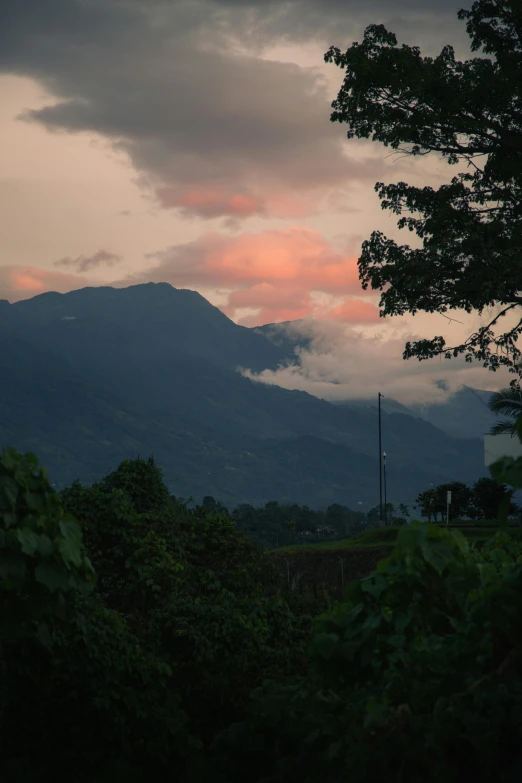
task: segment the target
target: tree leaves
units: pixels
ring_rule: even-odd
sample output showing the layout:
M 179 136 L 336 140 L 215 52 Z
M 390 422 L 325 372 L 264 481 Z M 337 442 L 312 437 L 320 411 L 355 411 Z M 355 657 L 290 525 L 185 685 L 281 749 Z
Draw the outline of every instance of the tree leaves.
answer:
M 59 543 L 59 550 L 65 563 L 79 567 L 82 563 L 82 554 L 83 540 L 80 527 L 77 522 L 71 519 L 66 519 L 59 522 L 59 529 L 63 536 Z
M 3 611 L 0 629 L 0 726 L 8 742 L 2 758 L 41 757 L 45 770 L 86 771 L 80 783 L 89 783 L 100 770 L 110 770 L 115 754 L 136 770 L 192 769 L 218 783 L 258 783 L 262 780 L 309 781 L 391 779 L 402 763 L 412 779 L 440 783 L 462 768 L 452 760 L 452 735 L 462 730 L 490 776 L 492 754 L 502 747 L 480 743 L 468 727 L 486 720 L 471 698 L 492 705 L 489 714 L 515 715 L 518 696 L 509 667 L 499 668 L 498 655 L 507 659 L 522 630 L 517 619 L 522 576 L 522 544 L 501 532 L 479 552 L 470 549 L 462 534 L 415 522 L 401 529 L 394 552 L 368 578 L 349 584 L 345 599 L 315 621 L 315 636 L 308 616 L 296 616 L 282 597 L 266 598 L 260 585 L 263 562 L 260 549 L 234 528 L 229 517 L 212 509 L 190 509 L 177 501 L 138 515 L 124 489 L 73 486 L 62 494 L 69 511 L 65 513 L 43 474 L 31 467 L 31 491 L 41 494 L 43 513 L 29 509 L 23 491 L 17 493 L 17 524 L 0 528 L 0 600 Z M 223 767 L 219 738 L 210 757 L 202 752 L 217 732 L 244 716 L 249 691 L 262 685 L 255 693 L 247 721 L 222 736 L 238 738 Z M 82 530 L 103 568 L 97 591 L 85 595 L 93 571 L 83 549 Z M 26 488 L 30 482 L 20 454 L 9 475 Z M 494 717 L 491 732 L 513 741 L 513 726 Z M 427 746 L 443 761 L 438 779 L 424 752 Z M 68 513 L 76 508 L 81 515 L 81 525 Z M 474 697 L 461 696 L 472 685 Z M 504 690 L 492 687 L 501 677 Z M 303 657 L 309 642 L 309 662 Z
M 34 574 L 36 581 L 47 587 L 52 592 L 61 589 L 63 590 L 67 588 L 69 584 L 69 579 L 67 573 L 60 570 L 53 564 L 49 562 L 42 562 L 37 565 L 34 571 Z
M 358 265 L 363 289 L 381 290 L 381 316 L 421 312 L 446 314 L 449 310 L 482 311 L 493 306 L 498 312 L 462 344 L 449 347 L 442 336 L 406 343 L 403 358 L 427 359 L 443 354 L 447 359 L 464 354 L 467 362 L 477 360 L 493 371 L 504 365 L 520 377 L 522 370 L 517 364 L 522 355 L 515 342 L 522 331 L 522 318 L 503 334 L 494 333 L 503 314 L 518 311 L 522 302 L 520 268 L 522 241 L 522 100 L 519 86 L 522 82 L 522 50 L 518 1 L 512 0 L 493 6 L 486 0 L 477 1 L 470 12 L 460 12 L 459 18 L 468 18 L 468 32 L 476 46 L 483 45 L 496 56 L 496 62 L 484 57 L 456 62 L 452 46 L 445 46 L 437 58 L 421 57 L 418 47 L 398 46 L 396 36 L 381 25 L 367 26 L 362 43 L 355 43 L 344 53 L 332 46 L 323 58 L 346 70 L 343 85 L 332 107 L 331 121 L 349 124 L 348 138 L 370 138 L 412 156 L 437 152 L 451 165 L 463 162 L 473 170 L 460 173 L 436 190 L 431 187 L 416 188 L 403 182 L 389 185 L 375 184 L 383 208 L 399 216 L 398 227 L 413 230 L 422 241 L 422 249 L 398 244 L 376 231 L 363 243 Z
M 231 783 L 255 783 L 283 779 L 287 783 L 353 780 L 427 781 L 431 783 L 472 778 L 477 783 L 486 783 L 494 774 L 501 779 L 512 767 L 512 755 L 508 749 L 519 733 L 518 712 L 522 697 L 522 688 L 513 656 L 522 638 L 518 608 L 522 576 L 522 566 L 516 562 L 522 553 L 522 543 L 501 532 L 480 551 L 469 551 L 462 537 L 435 527 L 414 523 L 400 531 L 396 549 L 374 575 L 352 585 L 346 601 L 316 621 L 316 632 L 310 650 L 312 670 L 291 687 L 280 684 L 266 685 L 254 694 L 246 723 L 235 726 L 234 745 L 229 744 L 232 734 L 223 733 L 215 742 L 218 759 Z M 302 737 L 310 738 L 309 753 L 302 747 Z
M 10 502 L 0 510 L 1 551 L 0 556 L 0 602 L 13 601 L 12 591 L 16 591 L 19 598 L 25 597 L 23 607 L 25 629 L 30 634 L 30 620 L 40 620 L 43 612 L 49 619 L 62 612 L 61 599 L 56 600 L 49 595 L 59 591 L 70 593 L 80 589 L 87 590 L 91 588 L 94 578 L 92 567 L 85 555 L 81 532 L 76 522 L 65 515 L 44 471 L 39 466 L 34 455 L 20 455 L 13 449 L 4 449 L 0 456 L 0 495 Z M 41 587 L 35 590 L 35 583 Z

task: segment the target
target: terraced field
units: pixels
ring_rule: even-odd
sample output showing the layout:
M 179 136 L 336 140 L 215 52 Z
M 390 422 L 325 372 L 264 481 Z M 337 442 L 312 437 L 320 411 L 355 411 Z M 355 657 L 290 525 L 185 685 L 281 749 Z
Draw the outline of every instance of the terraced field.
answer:
M 368 576 L 376 567 L 378 562 L 392 552 L 400 527 L 391 527 L 371 528 L 353 538 L 313 544 L 290 546 L 269 551 L 266 555 L 269 575 L 267 582 L 267 592 L 273 592 L 279 589 L 311 594 L 315 597 L 326 594 L 334 598 L 339 598 L 345 585 L 350 581 Z M 458 528 L 470 542 L 479 546 L 493 536 L 499 528 L 492 519 L 479 522 L 456 521 L 448 526 L 440 525 L 450 530 Z M 510 533 L 518 537 L 522 537 L 522 527 L 517 524 L 510 524 Z

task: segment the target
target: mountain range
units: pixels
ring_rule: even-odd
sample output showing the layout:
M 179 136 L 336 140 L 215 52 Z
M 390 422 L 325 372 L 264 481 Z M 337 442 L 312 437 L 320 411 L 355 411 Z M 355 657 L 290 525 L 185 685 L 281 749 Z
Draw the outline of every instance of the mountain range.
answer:
M 320 508 L 336 502 L 365 511 L 379 500 L 377 410 L 370 400 L 335 405 L 306 393 L 252 381 L 241 374 L 238 367 L 258 371 L 296 361 L 291 339 L 274 339 L 274 330 L 238 326 L 196 292 L 176 289 L 165 283 L 150 283 L 126 288 L 88 287 L 65 294 L 47 293 L 14 303 L 0 300 L 0 444 L 35 453 L 58 488 L 78 478 L 86 484 L 108 473 L 123 459 L 154 454 L 172 494 L 201 501 L 203 494 L 212 495 L 230 507 L 244 502 L 259 505 L 270 500 L 298 503 Z M 466 394 L 478 400 L 485 393 L 464 389 L 444 414 L 429 407 L 408 410 L 390 400 L 382 415 L 383 446 L 388 454 L 388 501 L 412 503 L 418 492 L 436 483 L 453 480 L 472 481 L 488 473 L 484 466 L 482 434 L 489 429 L 470 412 L 465 421 L 459 408 L 467 409 Z

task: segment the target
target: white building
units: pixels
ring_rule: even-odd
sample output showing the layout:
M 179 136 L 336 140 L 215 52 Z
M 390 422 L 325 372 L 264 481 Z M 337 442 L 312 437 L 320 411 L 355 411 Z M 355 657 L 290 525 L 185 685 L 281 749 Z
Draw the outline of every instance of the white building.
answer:
M 485 467 L 489 467 L 493 463 L 502 457 L 507 456 L 515 458 L 522 457 L 522 445 L 517 435 L 512 437 L 508 434 L 493 435 L 489 434 L 484 434 L 484 457 Z

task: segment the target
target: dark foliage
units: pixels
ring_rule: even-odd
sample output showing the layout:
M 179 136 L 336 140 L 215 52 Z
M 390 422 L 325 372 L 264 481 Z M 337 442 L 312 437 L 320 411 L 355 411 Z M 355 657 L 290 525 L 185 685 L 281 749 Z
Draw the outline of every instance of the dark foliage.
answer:
M 460 345 L 449 347 L 441 336 L 406 344 L 404 358 L 427 359 L 441 354 L 448 358 L 464 354 L 468 362 L 477 359 L 493 371 L 503 365 L 520 377 L 518 337 L 522 332 L 520 258 L 522 241 L 522 11 L 520 0 L 477 0 L 469 11 L 459 10 L 459 19 L 466 19 L 472 48 L 494 56 L 457 61 L 452 47 L 447 44 L 436 58 L 422 57 L 418 46 L 397 45 L 397 38 L 382 25 L 369 25 L 361 43 L 355 43 L 344 53 L 331 46 L 324 59 L 345 69 L 344 83 L 333 105 L 331 120 L 349 124 L 348 138 L 369 138 L 411 156 L 439 153 L 451 165 L 465 162 L 467 170 L 439 188 L 377 183 L 375 187 L 384 208 L 399 216 L 398 227 L 415 232 L 422 242 L 420 250 L 398 244 L 377 230 L 363 244 L 359 267 L 363 287 L 381 290 L 381 315 L 398 315 L 420 311 L 442 313 L 457 309 L 481 313 L 491 306 L 497 311 L 490 321 Z M 497 335 L 494 330 L 507 312 L 518 316 L 514 326 Z
M 153 462 L 127 461 L 105 480 L 86 488 L 77 482 L 58 496 L 33 457 L 5 449 L 0 458 L 0 773 L 10 783 L 77 780 L 81 783 L 112 781 L 205 783 L 332 782 L 348 775 L 357 783 L 369 779 L 447 781 L 472 779 L 479 783 L 492 775 L 494 758 L 501 758 L 496 778 L 507 783 L 516 767 L 515 743 L 522 700 L 519 657 L 521 633 L 517 619 L 522 544 L 503 533 L 476 552 L 460 536 L 417 523 L 402 528 L 395 549 L 371 577 L 350 582 L 345 596 L 312 624 L 312 617 L 327 609 L 327 600 L 300 593 L 266 595 L 269 561 L 215 501 L 193 508 L 166 496 L 164 484 L 152 480 L 148 496 L 120 477 L 155 475 Z M 498 464 L 496 480 L 519 485 L 522 460 Z M 344 518 L 343 508 L 330 508 L 329 515 Z
M 490 477 L 481 477 L 471 488 L 461 482 L 451 482 L 433 487 L 420 493 L 417 499 L 417 506 L 422 516 L 430 521 L 437 521 L 439 514 L 441 521 L 446 521 L 447 507 L 447 493 L 451 491 L 451 501 L 449 506 L 450 518 L 458 519 L 464 517 L 474 520 L 480 519 L 487 520 L 495 519 L 505 511 L 509 518 L 520 516 L 521 511 L 518 505 L 511 500 L 514 490 L 508 488 L 506 484 Z

